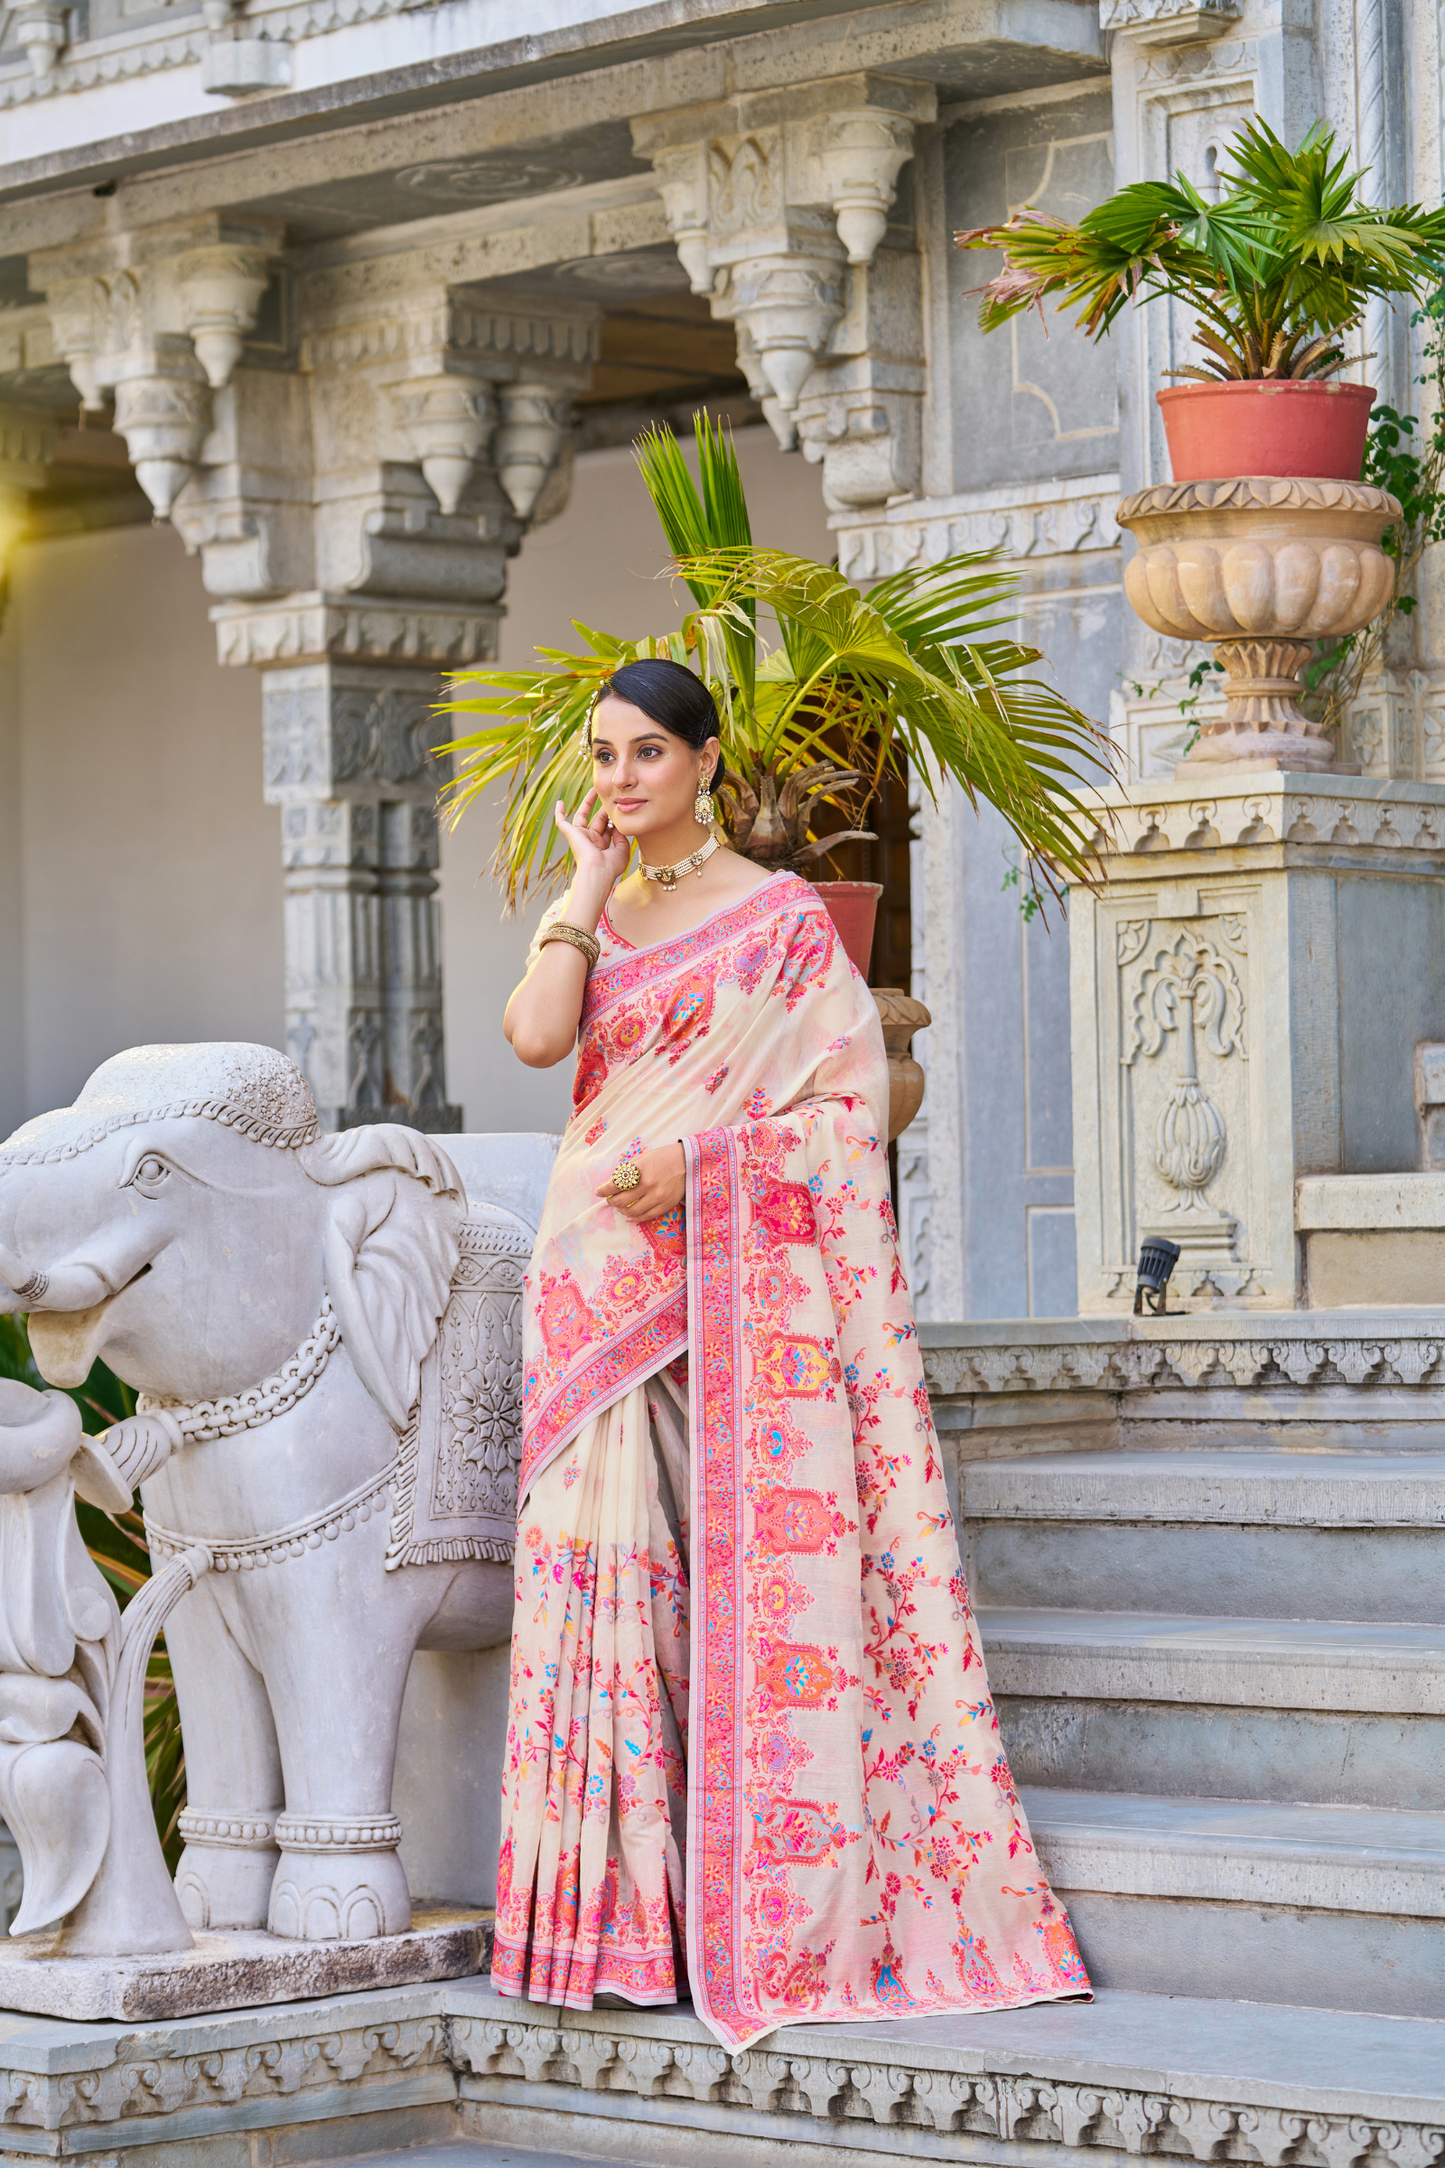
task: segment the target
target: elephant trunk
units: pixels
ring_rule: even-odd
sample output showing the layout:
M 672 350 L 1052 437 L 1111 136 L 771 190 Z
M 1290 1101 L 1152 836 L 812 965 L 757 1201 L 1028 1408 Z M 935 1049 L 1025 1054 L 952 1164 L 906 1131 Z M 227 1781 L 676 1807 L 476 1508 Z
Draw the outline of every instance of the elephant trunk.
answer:
M 35 1308 L 71 1311 L 92 1309 L 117 1291 L 97 1267 L 83 1262 L 68 1262 L 47 1273 L 24 1262 L 8 1248 L 0 1246 L 0 1314 L 10 1314 Z

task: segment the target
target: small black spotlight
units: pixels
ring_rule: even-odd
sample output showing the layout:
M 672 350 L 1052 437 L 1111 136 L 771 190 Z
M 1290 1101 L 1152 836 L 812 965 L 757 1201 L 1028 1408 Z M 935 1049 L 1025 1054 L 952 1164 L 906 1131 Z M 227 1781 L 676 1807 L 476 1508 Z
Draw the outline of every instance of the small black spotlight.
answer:
M 1167 1306 L 1167 1285 L 1181 1252 L 1181 1245 L 1162 1238 L 1149 1238 L 1142 1245 L 1139 1260 L 1133 1314 L 1164 1314 Z

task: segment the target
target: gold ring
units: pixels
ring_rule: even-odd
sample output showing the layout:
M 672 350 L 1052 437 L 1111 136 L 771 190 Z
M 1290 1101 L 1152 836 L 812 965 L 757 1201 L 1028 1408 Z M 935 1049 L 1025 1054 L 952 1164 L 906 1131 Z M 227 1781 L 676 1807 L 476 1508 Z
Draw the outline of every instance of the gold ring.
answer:
M 611 1178 L 611 1186 L 615 1192 L 629 1191 L 639 1187 L 641 1180 L 640 1167 L 637 1159 L 625 1159 L 614 1168 Z

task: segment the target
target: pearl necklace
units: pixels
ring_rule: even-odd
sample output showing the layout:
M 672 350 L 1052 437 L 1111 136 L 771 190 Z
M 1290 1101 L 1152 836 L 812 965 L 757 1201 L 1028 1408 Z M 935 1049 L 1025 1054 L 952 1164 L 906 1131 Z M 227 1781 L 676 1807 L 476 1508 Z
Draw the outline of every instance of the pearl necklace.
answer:
M 645 860 L 641 860 L 641 870 L 645 881 L 660 883 L 666 890 L 674 888 L 680 876 L 695 872 L 700 877 L 704 864 L 719 847 L 716 835 L 710 835 L 698 850 L 675 863 L 659 867 L 649 866 Z

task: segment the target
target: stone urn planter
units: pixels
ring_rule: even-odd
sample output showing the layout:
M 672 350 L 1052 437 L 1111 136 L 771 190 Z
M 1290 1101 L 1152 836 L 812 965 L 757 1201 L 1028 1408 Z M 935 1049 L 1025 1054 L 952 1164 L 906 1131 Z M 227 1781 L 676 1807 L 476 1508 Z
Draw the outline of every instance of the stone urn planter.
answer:
M 874 999 L 879 1012 L 888 1059 L 889 1087 L 888 1143 L 894 1142 L 908 1127 L 919 1110 L 925 1087 L 925 1076 L 922 1067 L 910 1054 L 912 1035 L 933 1021 L 926 1006 L 899 989 L 873 989 Z
M 1278 768 L 1359 772 L 1334 761 L 1331 743 L 1300 709 L 1301 677 L 1317 642 L 1361 630 L 1385 608 L 1393 586 L 1394 564 L 1379 546 L 1384 532 L 1402 516 L 1399 503 L 1379 487 L 1330 479 L 1246 477 L 1155 485 L 1124 500 L 1117 517 L 1140 544 L 1124 575 L 1127 600 L 1148 626 L 1172 638 L 1213 643 L 1228 675 L 1228 702 L 1223 720 L 1206 724 L 1185 767 L 1242 761 Z

